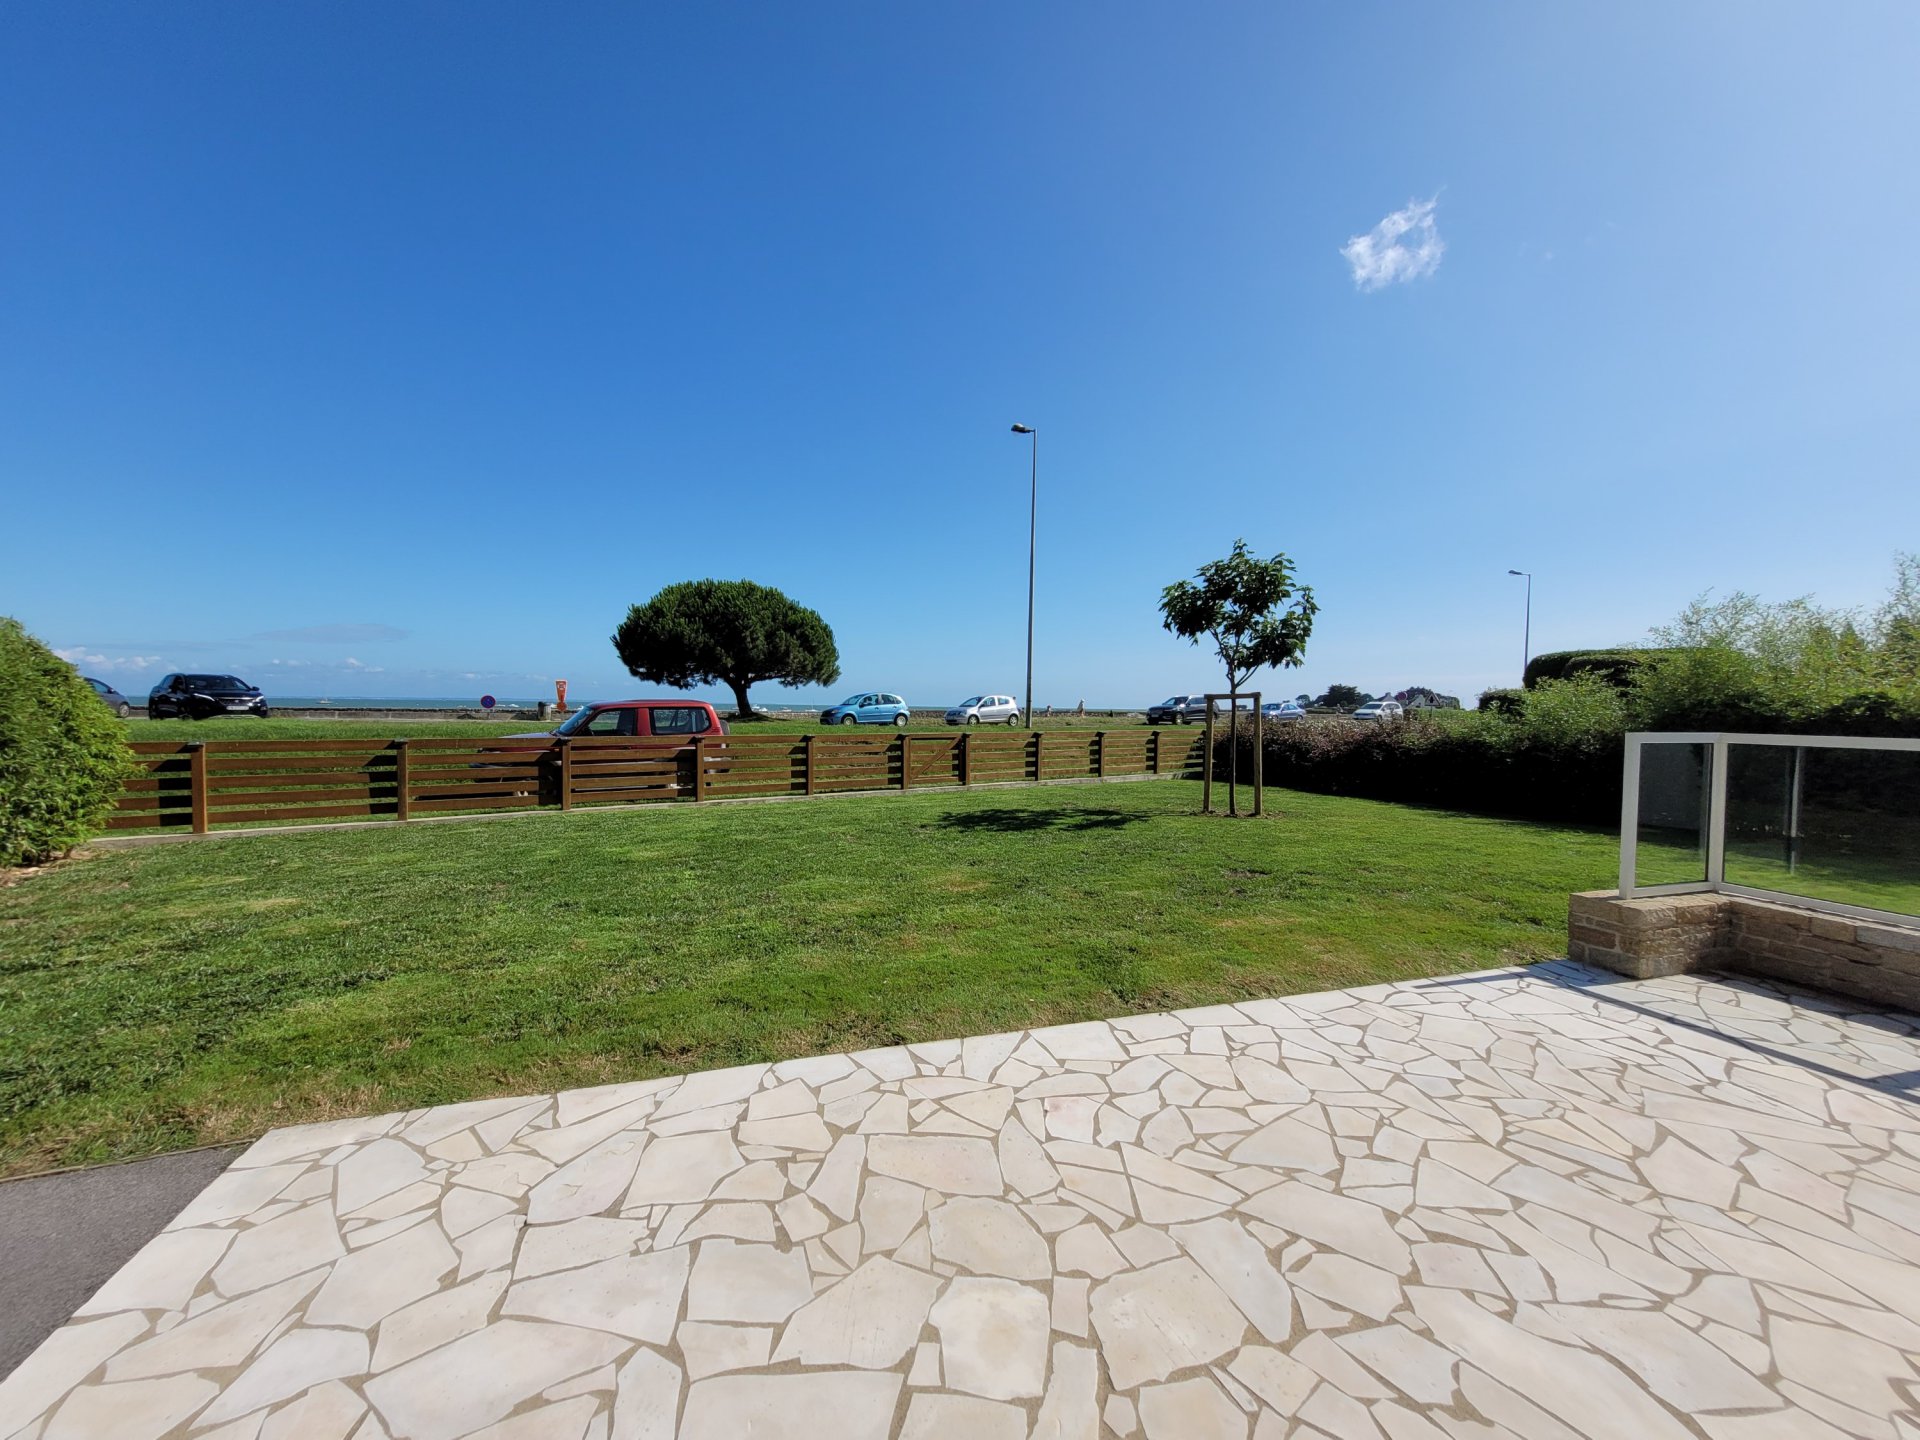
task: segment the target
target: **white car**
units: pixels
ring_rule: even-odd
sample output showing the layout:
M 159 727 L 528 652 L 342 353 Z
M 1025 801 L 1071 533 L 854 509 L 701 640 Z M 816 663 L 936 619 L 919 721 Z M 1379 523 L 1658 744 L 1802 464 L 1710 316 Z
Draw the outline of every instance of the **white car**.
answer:
M 1378 721 L 1387 721 L 1402 718 L 1405 712 L 1403 706 L 1398 702 L 1390 700 L 1375 700 L 1361 706 L 1353 714 L 1352 719 L 1371 722 Z
M 1017 704 L 1012 697 L 1002 694 L 985 694 L 972 697 L 949 709 L 944 716 L 948 725 L 1006 724 L 1011 727 L 1019 724 L 1021 718 Z

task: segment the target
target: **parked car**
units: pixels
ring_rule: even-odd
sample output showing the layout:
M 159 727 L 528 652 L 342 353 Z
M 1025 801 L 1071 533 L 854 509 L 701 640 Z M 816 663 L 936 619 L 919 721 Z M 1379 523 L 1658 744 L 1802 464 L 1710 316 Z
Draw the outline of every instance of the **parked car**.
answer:
M 531 732 L 502 738 L 582 737 L 587 738 L 618 737 L 689 737 L 730 732 L 710 703 L 680 697 L 595 703 L 582 707 L 552 732 Z
M 887 724 L 903 727 L 911 721 L 911 710 L 899 695 L 881 692 L 865 692 L 850 697 L 838 705 L 826 708 L 821 712 L 820 723 L 828 725 Z
M 1390 700 L 1375 700 L 1360 706 L 1353 714 L 1353 719 L 1367 722 L 1386 721 L 1404 717 L 1404 707 L 1398 702 Z
M 1186 708 L 1190 702 L 1202 698 L 1183 694 L 1176 694 L 1157 704 L 1149 706 L 1146 713 L 1147 724 L 1182 723 L 1186 717 Z
M 950 725 L 991 723 L 1017 726 L 1021 718 L 1017 704 L 1010 696 L 995 694 L 973 696 L 946 711 L 945 722 Z
M 107 683 L 91 677 L 83 677 L 84 680 L 113 712 L 124 719 L 130 714 L 131 706 L 126 697 Z
M 175 673 L 164 676 L 149 694 L 147 709 L 149 719 L 178 718 L 198 720 L 220 715 L 249 715 L 263 719 L 270 718 L 271 711 L 260 690 L 231 675 Z
M 1289 700 L 1280 702 L 1268 702 L 1262 705 L 1263 723 L 1274 724 L 1298 723 L 1308 718 L 1305 708 L 1296 701 Z

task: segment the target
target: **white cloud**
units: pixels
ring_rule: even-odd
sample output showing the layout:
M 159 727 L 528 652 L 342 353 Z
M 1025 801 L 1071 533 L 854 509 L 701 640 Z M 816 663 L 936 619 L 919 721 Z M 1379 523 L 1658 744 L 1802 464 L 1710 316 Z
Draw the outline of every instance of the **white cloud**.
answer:
M 53 650 L 55 655 L 78 667 L 114 670 L 144 670 L 158 665 L 163 657 L 156 655 L 108 655 L 81 646 Z
M 1351 237 L 1340 253 L 1348 261 L 1356 287 L 1363 291 L 1375 291 L 1392 284 L 1408 282 L 1434 274 L 1446 249 L 1433 220 L 1438 197 L 1422 201 L 1415 200 L 1384 218 L 1368 233 Z

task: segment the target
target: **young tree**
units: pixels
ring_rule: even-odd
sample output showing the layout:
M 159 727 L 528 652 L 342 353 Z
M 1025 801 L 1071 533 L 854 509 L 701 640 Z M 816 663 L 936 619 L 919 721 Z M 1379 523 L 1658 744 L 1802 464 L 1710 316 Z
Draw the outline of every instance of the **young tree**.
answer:
M 832 684 L 839 678 L 837 648 L 831 630 L 817 612 L 798 604 L 778 590 L 748 581 L 721 581 L 708 579 L 668 585 L 645 604 L 633 606 L 611 639 L 622 662 L 635 677 L 679 688 L 724 682 L 734 693 L 739 717 L 754 716 L 747 689 L 755 682 L 772 680 L 791 685 Z
M 1230 556 L 1200 566 L 1195 580 L 1183 580 L 1164 588 L 1161 601 L 1164 628 L 1198 645 L 1203 636 L 1210 638 L 1226 671 L 1231 702 L 1230 723 L 1237 728 L 1237 698 L 1241 682 L 1263 667 L 1296 667 L 1301 663 L 1317 609 L 1311 588 L 1299 583 L 1289 557 L 1280 553 L 1265 561 L 1250 554 L 1244 540 L 1236 540 Z M 1235 768 L 1229 767 L 1230 810 L 1234 809 Z

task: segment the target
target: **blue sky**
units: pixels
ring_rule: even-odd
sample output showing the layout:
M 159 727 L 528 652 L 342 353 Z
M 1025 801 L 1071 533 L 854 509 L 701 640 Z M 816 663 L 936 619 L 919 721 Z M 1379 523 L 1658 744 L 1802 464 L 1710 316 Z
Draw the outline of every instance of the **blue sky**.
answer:
M 1303 670 L 1263 682 L 1276 691 L 1427 684 L 1468 696 L 1519 671 L 1522 568 L 1535 571 L 1534 650 L 1632 641 L 1708 587 L 1864 605 L 1885 589 L 1894 550 L 1920 548 L 1919 8 L 1852 5 L 961 5 L 15 4 L 0 64 L 0 610 L 131 692 L 169 668 L 234 670 L 282 695 L 543 694 L 563 675 L 577 698 L 636 692 L 606 640 L 628 605 L 681 578 L 742 576 L 782 587 L 835 627 L 846 690 L 881 686 L 926 706 L 1021 684 L 1028 454 L 1011 421 L 1042 431 L 1036 700 L 1136 703 L 1219 679 L 1216 664 L 1158 629 L 1158 590 L 1244 538 L 1293 557 L 1323 606 Z M 1349 245 L 1398 212 L 1413 220 L 1397 252 Z

